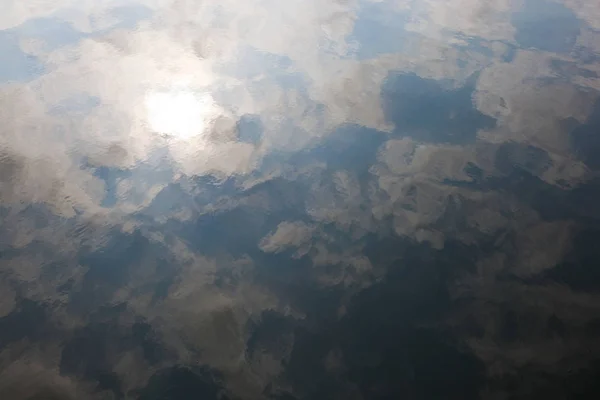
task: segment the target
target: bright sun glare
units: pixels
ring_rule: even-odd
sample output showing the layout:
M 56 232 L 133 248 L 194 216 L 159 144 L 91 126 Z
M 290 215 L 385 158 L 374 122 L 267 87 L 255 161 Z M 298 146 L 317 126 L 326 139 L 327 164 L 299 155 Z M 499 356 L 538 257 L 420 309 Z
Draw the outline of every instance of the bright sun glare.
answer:
M 203 133 L 210 121 L 211 115 L 214 109 L 214 103 L 212 97 L 207 94 L 198 94 L 188 90 L 181 90 L 179 91 L 159 91 L 150 93 L 146 96 L 145 103 L 147 115 L 147 119 L 150 129 L 158 133 L 170 136 L 177 139 L 188 139 Z

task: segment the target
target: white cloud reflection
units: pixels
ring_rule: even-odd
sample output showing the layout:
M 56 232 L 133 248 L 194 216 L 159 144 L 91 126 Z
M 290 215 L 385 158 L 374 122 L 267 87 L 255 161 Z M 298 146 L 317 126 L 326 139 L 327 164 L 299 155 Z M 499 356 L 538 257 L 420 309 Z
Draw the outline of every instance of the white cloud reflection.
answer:
M 215 108 L 214 101 L 209 94 L 197 94 L 188 89 L 174 89 L 176 90 L 158 91 L 149 92 L 146 96 L 145 103 L 147 114 L 147 119 L 149 127 L 152 131 L 169 136 L 176 140 L 186 140 L 198 135 L 202 135 L 209 127 L 212 121 L 215 117 Z
M 382 2 L 332 1 L 255 1 L 251 2 L 166 0 L 93 2 L 63 2 L 7 2 L 0 26 L 15 33 L 22 51 L 42 63 L 44 68 L 26 82 L 0 82 L 0 95 L 10 111 L 3 114 L 2 151 L 22 158 L 30 171 L 44 159 L 54 167 L 39 174 L 29 173 L 27 180 L 53 172 L 57 181 L 77 182 L 73 193 L 64 184 L 50 202 L 61 202 L 68 197 L 77 209 L 103 213 L 95 171 L 82 169 L 80 164 L 132 170 L 166 151 L 172 162 L 154 166 L 174 168 L 187 175 L 217 174 L 223 176 L 252 172 L 270 152 L 302 149 L 339 124 L 349 122 L 384 130 L 392 129 L 384 117 L 379 93 L 389 70 L 400 69 L 437 79 L 447 78 L 462 82 L 472 73 L 484 68 L 483 77 L 502 67 L 515 37 L 510 17 L 520 6 L 504 0 L 478 4 L 466 0 L 413 2 L 399 1 Z M 356 59 L 357 47 L 371 45 L 367 38 L 356 37 L 355 26 L 365 15 L 373 20 L 403 26 L 407 34 L 400 37 L 377 37 L 377 41 L 401 40 L 403 49 L 397 54 L 386 54 L 363 60 Z M 261 118 L 261 140 L 246 144 L 237 140 L 236 121 L 248 114 Z M 516 91 L 500 95 L 502 84 L 489 88 L 483 78 L 484 90 L 475 97 L 484 110 L 495 99 L 519 96 Z M 535 75 L 542 78 L 553 76 L 547 60 L 532 54 L 540 59 Z M 24 22 L 35 25 L 42 17 L 44 30 L 26 29 L 27 34 L 19 33 Z M 471 35 L 490 41 L 466 51 Z M 57 32 L 70 32 L 62 42 L 51 35 Z M 25 181 L 23 187 L 44 187 Z M 48 197 L 46 190 L 36 194 L 39 198 Z M 84 97 L 94 101 L 73 103 Z M 518 51 L 515 60 L 525 57 Z M 53 39 L 53 47 L 43 44 Z

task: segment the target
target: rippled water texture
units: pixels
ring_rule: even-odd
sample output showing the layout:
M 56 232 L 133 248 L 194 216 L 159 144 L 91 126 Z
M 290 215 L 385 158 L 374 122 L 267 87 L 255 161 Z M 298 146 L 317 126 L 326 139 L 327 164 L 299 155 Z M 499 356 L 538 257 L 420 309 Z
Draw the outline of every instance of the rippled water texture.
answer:
M 14 400 L 287 400 L 600 399 L 600 2 L 588 0 L 0 0 L 0 399 Z

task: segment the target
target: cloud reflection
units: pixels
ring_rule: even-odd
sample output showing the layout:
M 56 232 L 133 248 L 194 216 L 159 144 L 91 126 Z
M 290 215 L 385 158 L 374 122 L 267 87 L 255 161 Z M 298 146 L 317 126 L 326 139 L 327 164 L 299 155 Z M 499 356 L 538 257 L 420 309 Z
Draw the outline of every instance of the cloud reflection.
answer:
M 188 90 L 172 90 L 168 91 L 161 91 L 151 92 L 146 95 L 145 103 L 149 127 L 152 131 L 172 137 L 176 140 L 185 140 L 197 135 L 202 135 L 214 118 L 214 102 L 212 98 L 209 94 L 196 94 Z

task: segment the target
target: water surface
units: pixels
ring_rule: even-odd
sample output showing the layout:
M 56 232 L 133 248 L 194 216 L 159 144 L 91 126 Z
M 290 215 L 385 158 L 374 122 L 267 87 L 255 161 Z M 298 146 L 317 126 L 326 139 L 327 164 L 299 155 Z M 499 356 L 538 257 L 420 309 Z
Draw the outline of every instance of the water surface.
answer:
M 0 21 L 0 398 L 13 400 L 362 399 L 589 399 L 600 394 L 600 6 L 592 1 L 560 0 L 207 0 L 3 1 Z

